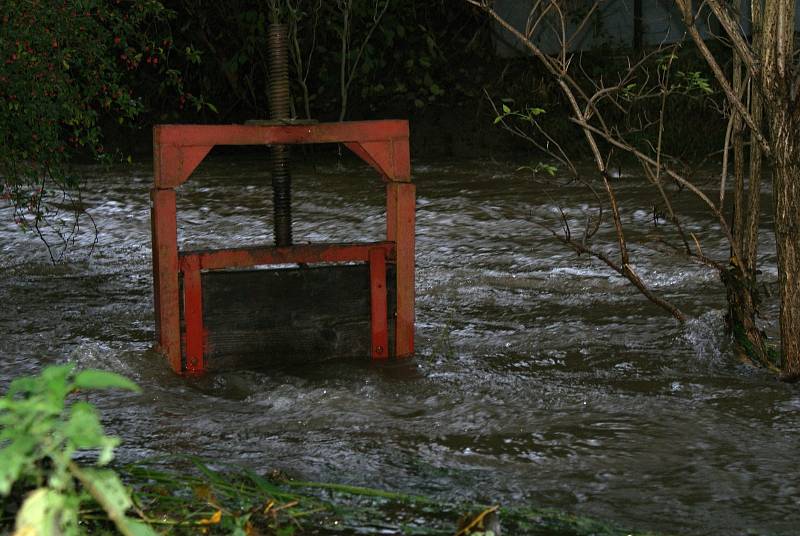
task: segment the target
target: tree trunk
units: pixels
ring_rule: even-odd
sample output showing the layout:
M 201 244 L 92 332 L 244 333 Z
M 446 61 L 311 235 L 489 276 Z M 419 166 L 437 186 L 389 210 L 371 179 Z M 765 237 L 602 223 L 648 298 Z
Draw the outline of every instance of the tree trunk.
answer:
M 780 326 L 782 349 L 782 379 L 786 381 L 797 381 L 800 377 L 800 133 L 798 129 L 799 116 L 792 86 L 795 30 L 795 0 L 768 0 L 764 2 L 761 58 L 763 62 L 763 72 L 761 78 L 770 130 L 773 171 L 773 206 L 781 305 L 780 310 Z
M 740 251 L 743 258 L 737 259 L 732 256 L 730 265 L 720 273 L 726 292 L 728 311 L 726 318 L 727 328 L 733 339 L 735 352 L 742 361 L 776 370 L 776 359 L 765 334 L 757 325 L 760 299 L 757 287 L 757 253 L 759 224 L 761 220 L 760 193 L 762 166 L 761 149 L 750 132 L 751 142 L 749 146 L 749 178 L 745 187 L 746 164 L 745 145 L 745 128 L 740 114 L 731 109 L 734 116 L 732 143 L 733 147 L 735 184 L 732 223 L 732 231 L 735 247 L 731 251 Z M 751 86 L 749 99 L 742 70 L 742 61 L 737 51 L 733 50 L 733 86 L 735 93 L 747 101 L 756 127 L 761 129 L 762 115 L 760 88 Z M 754 16 L 754 36 L 760 23 Z
M 739 265 L 732 264 L 721 272 L 722 281 L 725 287 L 728 306 L 728 313 L 726 317 L 726 324 L 733 338 L 736 353 L 743 362 L 772 369 L 777 370 L 776 364 L 765 334 L 757 325 L 758 310 L 760 301 L 759 294 L 757 290 L 755 276 L 748 276 Z
M 771 128 L 775 161 L 773 172 L 773 190 L 774 220 L 781 305 L 780 312 L 780 327 L 782 347 L 782 378 L 786 381 L 800 381 L 800 137 L 789 109 L 775 111 L 772 117 Z

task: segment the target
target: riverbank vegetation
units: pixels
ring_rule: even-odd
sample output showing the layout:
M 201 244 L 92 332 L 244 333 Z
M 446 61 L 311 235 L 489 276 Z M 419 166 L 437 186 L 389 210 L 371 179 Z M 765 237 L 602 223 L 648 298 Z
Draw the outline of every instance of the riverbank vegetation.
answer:
M 0 197 L 14 209 L 14 220 L 22 229 L 34 231 L 46 246 L 54 262 L 60 260 L 77 233 L 94 225 L 90 215 L 82 207 L 80 178 L 71 172 L 69 163 L 77 158 L 109 163 L 121 157 L 109 143 L 109 131 L 128 132 L 150 116 L 149 112 L 157 107 L 191 104 L 200 109 L 208 104 L 184 90 L 184 72 L 175 68 L 176 63 L 185 68 L 198 61 L 198 53 L 189 45 L 177 48 L 170 32 L 176 13 L 157 2 L 62 2 L 37 0 L 29 2 L 3 1 L 2 5 L 0 34 Z
M 422 496 L 340 484 L 299 481 L 279 473 L 263 475 L 247 468 L 213 466 L 199 459 L 179 456 L 124 465 L 113 465 L 118 439 L 105 434 L 98 411 L 86 399 L 91 390 L 116 388 L 138 391 L 136 384 L 114 373 L 96 370 L 76 371 L 73 364 L 46 367 L 38 376 L 14 379 L 0 403 L 0 531 L 18 536 L 44 536 L 115 533 L 131 536 L 163 534 L 199 534 L 264 535 L 380 533 L 427 535 L 487 536 L 500 533 L 500 525 L 507 534 L 591 535 L 620 535 L 633 533 L 602 522 L 547 509 L 444 503 Z
M 401 117 L 411 119 L 412 148 L 416 156 L 499 155 L 532 151 L 530 144 L 505 134 L 493 122 L 500 99 L 520 109 L 536 107 L 547 111 L 537 119 L 549 134 L 576 159 L 588 154 L 579 133 L 569 121 L 569 103 L 541 63 L 527 56 L 501 57 L 495 53 L 497 25 L 465 2 L 401 2 L 378 0 L 228 2 L 223 4 L 188 2 L 59 2 L 40 0 L 29 3 L 10 3 L 0 33 L 0 104 L 3 138 L 0 157 L 4 199 L 15 207 L 19 225 L 38 231 L 58 247 L 71 235 L 45 235 L 47 228 L 91 226 L 79 198 L 79 178 L 70 173 L 68 163 L 76 158 L 106 161 L 132 156 L 150 158 L 150 128 L 153 124 L 176 122 L 233 123 L 267 118 L 266 30 L 272 17 L 287 21 L 290 31 L 290 70 L 293 116 L 327 121 Z M 663 146 L 686 162 L 696 162 L 717 148 L 726 131 L 719 126 L 719 103 L 713 94 L 669 104 L 670 119 L 664 126 Z M 626 51 L 604 47 L 583 52 L 583 66 L 598 76 L 610 76 L 629 60 Z M 674 61 L 675 69 L 707 75 L 697 54 L 687 50 Z M 654 99 L 649 114 L 659 109 Z
M 718 271 L 728 299 L 727 323 L 741 360 L 779 372 L 782 380 L 800 380 L 800 250 L 797 231 L 800 226 L 800 185 L 797 168 L 800 157 L 796 103 L 800 97 L 794 78 L 795 2 L 788 0 L 753 2 L 747 17 L 735 6 L 711 0 L 702 10 L 683 0 L 673 6 L 684 26 L 683 35 L 652 47 L 628 52 L 621 63 L 607 62 L 601 73 L 585 66 L 582 55 L 573 48 L 597 21 L 604 4 L 601 0 L 579 10 L 555 3 L 533 3 L 524 28 L 514 27 L 486 0 L 466 0 L 506 30 L 546 72 L 546 76 L 568 104 L 567 121 L 581 137 L 596 166 L 596 176 L 580 176 L 569 154 L 538 120 L 543 108 L 513 109 L 504 103 L 495 120 L 560 163 L 562 169 L 587 185 L 587 201 L 595 203 L 596 210 L 586 213 L 583 222 L 562 212 L 558 225 L 548 228 L 553 235 L 578 253 L 593 256 L 626 279 L 646 297 L 682 323 L 688 318 L 678 305 L 656 293 L 636 270 L 635 249 L 624 213 L 646 207 L 622 207 L 611 173 L 621 160 L 634 162 L 642 179 L 650 183 L 657 198 L 652 207 L 654 228 L 660 244 L 672 250 L 677 263 L 681 257 Z M 726 128 L 712 160 L 719 170 L 716 182 L 702 176 L 666 143 L 664 133 L 676 120 L 674 108 L 712 95 L 718 111 L 717 124 Z M 780 351 L 766 338 L 760 308 L 759 231 L 765 219 L 773 220 L 780 302 Z M 682 208 L 688 195 L 700 202 L 719 227 L 719 237 L 730 246 L 728 259 L 710 258 L 684 221 Z M 680 63 L 680 53 L 689 48 L 703 60 L 703 69 L 687 71 Z M 773 209 L 770 214 L 762 209 L 762 181 L 769 172 L 772 176 Z M 613 238 L 594 240 L 603 226 L 613 229 Z M 709 19 L 717 23 L 721 32 L 704 35 Z M 698 120 L 692 120 L 682 128 L 693 128 Z M 549 43 L 555 50 L 544 50 Z

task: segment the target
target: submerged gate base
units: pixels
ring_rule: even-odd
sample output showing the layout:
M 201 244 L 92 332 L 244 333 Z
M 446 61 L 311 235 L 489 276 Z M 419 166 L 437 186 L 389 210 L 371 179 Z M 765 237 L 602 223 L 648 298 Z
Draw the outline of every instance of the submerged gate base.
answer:
M 257 266 L 281 264 L 362 263 L 368 267 L 368 355 L 375 359 L 412 356 L 414 349 L 414 300 L 415 188 L 411 180 L 407 121 L 390 120 L 302 125 L 161 125 L 154 128 L 155 181 L 151 192 L 152 208 L 151 212 L 156 330 L 159 350 L 165 354 L 173 370 L 179 373 L 200 374 L 210 369 L 208 359 L 214 351 L 224 347 L 225 336 L 209 334 L 209 322 L 217 326 L 217 330 L 227 329 L 221 323 L 214 324 L 209 306 L 214 307 L 214 294 L 209 286 L 214 280 L 240 279 L 247 284 L 248 276 L 223 278 L 221 270 L 253 268 Z M 215 145 L 284 145 L 341 142 L 380 173 L 386 184 L 386 241 L 373 243 L 331 244 L 314 244 L 279 247 L 264 246 L 202 251 L 179 251 L 177 245 L 176 188 L 188 180 L 195 169 Z M 286 307 L 282 303 L 257 304 L 261 309 Z M 248 347 L 258 352 L 270 347 L 256 342 Z M 353 277 L 340 269 L 343 278 Z M 360 301 L 353 310 L 363 310 Z M 250 338 L 254 332 L 241 331 Z

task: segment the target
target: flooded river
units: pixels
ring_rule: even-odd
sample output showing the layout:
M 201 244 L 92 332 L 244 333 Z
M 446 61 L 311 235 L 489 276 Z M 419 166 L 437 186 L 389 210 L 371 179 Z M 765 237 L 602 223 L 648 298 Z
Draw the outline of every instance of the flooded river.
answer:
M 541 224 L 558 226 L 558 207 L 577 219 L 589 200 L 583 185 L 566 183 L 545 187 L 517 169 L 521 162 L 415 162 L 414 178 L 418 186 L 417 355 L 412 366 L 376 369 L 359 362 L 337 362 L 262 372 L 233 372 L 191 381 L 177 378 L 151 349 L 153 339 L 149 207 L 150 167 L 86 170 L 86 200 L 99 229 L 97 248 L 87 260 L 88 233 L 70 253 L 70 263 L 53 267 L 38 241 L 16 230 L 9 210 L 0 210 L 0 385 L 47 364 L 66 361 L 128 374 L 143 387 L 143 394 L 103 393 L 95 398 L 110 429 L 124 438 L 119 455 L 124 461 L 173 453 L 192 453 L 216 461 L 244 464 L 265 472 L 276 468 L 293 476 L 431 495 L 437 499 L 551 507 L 614 521 L 628 527 L 688 534 L 800 533 L 800 389 L 733 364 L 723 331 L 724 297 L 715 272 L 674 259 L 652 247 L 635 247 L 635 266 L 646 281 L 694 318 L 683 328 L 597 261 L 577 256 L 551 237 Z M 180 240 L 183 247 L 217 247 L 271 242 L 269 167 L 264 157 L 213 154 L 179 193 Z M 384 232 L 382 185 L 372 171 L 353 160 L 306 159 L 295 170 L 295 242 L 379 240 Z M 632 240 L 645 241 L 653 235 L 651 194 L 639 180 L 622 175 L 617 181 Z M 724 256 L 726 248 L 713 221 L 686 195 L 677 201 L 688 212 L 687 224 L 708 255 Z M 774 247 L 765 248 L 763 270 L 766 281 L 775 281 Z

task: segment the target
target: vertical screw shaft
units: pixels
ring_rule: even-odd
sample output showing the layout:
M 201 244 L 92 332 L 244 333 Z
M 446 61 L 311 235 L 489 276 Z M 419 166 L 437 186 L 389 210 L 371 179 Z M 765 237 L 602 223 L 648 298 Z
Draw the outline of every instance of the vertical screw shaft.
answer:
M 288 33 L 287 26 L 283 24 L 270 24 L 267 33 L 268 37 L 269 99 L 270 119 L 275 120 L 289 119 L 290 113 L 290 99 L 288 69 Z M 276 246 L 288 246 L 292 244 L 291 189 L 291 177 L 289 167 L 289 147 L 284 145 L 274 145 L 271 152 L 273 198 L 274 214 L 274 236 Z

